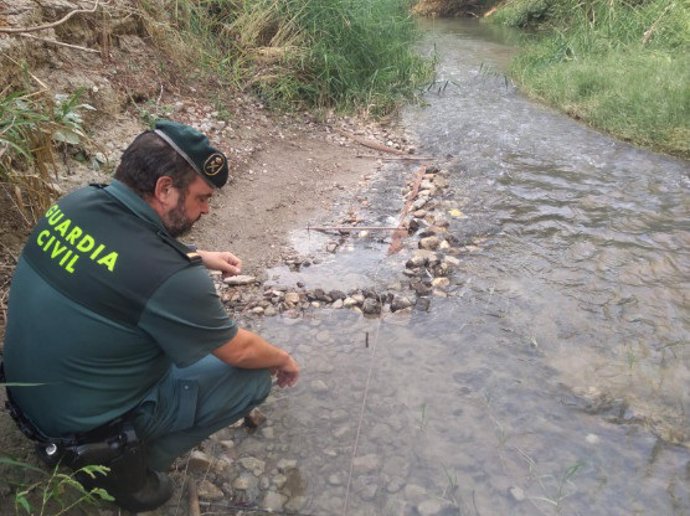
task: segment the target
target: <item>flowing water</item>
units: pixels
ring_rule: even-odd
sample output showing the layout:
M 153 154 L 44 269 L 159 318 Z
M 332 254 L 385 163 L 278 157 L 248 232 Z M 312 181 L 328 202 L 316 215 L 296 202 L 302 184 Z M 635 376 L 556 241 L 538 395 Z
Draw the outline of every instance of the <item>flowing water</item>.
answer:
M 439 57 L 438 80 L 425 94 L 426 105 L 407 109 L 403 122 L 423 153 L 439 157 L 450 172 L 450 205 L 467 216 L 451 219 L 450 231 L 465 247 L 449 298 L 433 297 L 429 312 L 389 313 L 371 320 L 348 310 L 314 310 L 301 319 L 267 318 L 260 323 L 260 333 L 291 350 L 304 367 L 302 381 L 295 389 L 276 393 L 265 408 L 271 422 L 268 433 L 238 443 L 237 454 L 263 456 L 269 468 L 284 458 L 298 461 L 281 492 L 291 499 L 282 509 L 307 514 L 411 515 L 416 514 L 580 514 L 585 515 L 690 514 L 690 429 L 687 406 L 690 394 L 690 165 L 618 142 L 523 97 L 502 74 L 514 50 L 503 37 L 471 21 L 425 22 L 426 48 L 435 47 Z M 388 257 L 385 239 L 352 239 L 334 256 L 297 274 L 274 270 L 277 284 L 301 281 L 309 288 L 389 287 L 400 281 L 406 251 Z M 399 163 L 386 168 L 369 193 L 371 224 L 390 224 L 401 211 L 400 186 L 416 167 Z M 296 234 L 296 243 L 309 252 L 323 248 L 323 236 Z

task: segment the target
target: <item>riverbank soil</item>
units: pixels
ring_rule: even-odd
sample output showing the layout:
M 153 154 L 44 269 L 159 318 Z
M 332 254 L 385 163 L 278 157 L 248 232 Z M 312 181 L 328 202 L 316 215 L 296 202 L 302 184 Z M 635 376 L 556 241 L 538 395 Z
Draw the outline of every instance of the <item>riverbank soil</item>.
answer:
M 59 147 L 52 170 L 58 191 L 65 193 L 91 182 L 108 182 L 124 148 L 156 117 L 167 117 L 198 127 L 229 157 L 232 179 L 212 200 L 212 211 L 189 236 L 201 249 L 230 250 L 243 260 L 244 273 L 259 274 L 264 268 L 296 253 L 287 245 L 290 230 L 338 216 L 328 211 L 336 198 L 353 199 L 380 165 L 377 151 L 360 145 L 349 134 L 405 149 L 405 140 L 395 137 L 393 127 L 325 115 L 318 121 L 308 114 L 281 115 L 269 112 L 253 96 L 232 90 L 212 78 L 194 79 L 195 74 L 175 69 L 174 62 L 151 45 L 150 39 L 132 15 L 127 15 L 126 2 L 114 2 L 124 9 L 109 20 L 108 45 L 102 43 L 103 29 L 99 15 L 82 13 L 55 27 L 27 33 L 0 33 L 2 87 L 53 95 L 83 91 L 79 101 L 96 109 L 82 111 L 86 136 L 78 144 Z M 3 182 L 0 199 L 0 342 L 4 333 L 7 297 L 12 272 L 30 228 L 16 205 L 13 186 Z M 39 3 L 24 1 L 0 2 L 0 27 L 37 27 L 62 19 L 75 9 L 74 3 L 56 0 Z M 37 463 L 31 447 L 18 431 L 7 413 L 0 413 L 0 449 L 3 455 L 31 464 Z M 8 475 L 20 475 L 17 467 L 0 472 L 0 514 L 14 513 L 14 501 Z

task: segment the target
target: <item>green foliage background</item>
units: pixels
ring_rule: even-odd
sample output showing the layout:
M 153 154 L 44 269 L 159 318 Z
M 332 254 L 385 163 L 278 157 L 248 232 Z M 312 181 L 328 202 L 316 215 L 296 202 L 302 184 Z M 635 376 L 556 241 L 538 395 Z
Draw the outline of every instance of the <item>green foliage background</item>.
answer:
M 551 104 L 592 125 L 632 142 L 690 159 L 690 2 L 686 0 L 590 0 L 579 2 L 564 0 L 508 0 L 488 19 L 492 22 L 525 29 L 529 35 L 523 50 L 513 63 L 510 74 L 530 94 Z

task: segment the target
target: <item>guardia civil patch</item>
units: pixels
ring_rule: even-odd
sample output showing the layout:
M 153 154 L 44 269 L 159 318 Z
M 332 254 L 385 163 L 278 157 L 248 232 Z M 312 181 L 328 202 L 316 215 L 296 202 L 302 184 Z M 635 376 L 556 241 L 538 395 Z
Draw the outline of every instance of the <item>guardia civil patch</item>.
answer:
M 208 176 L 214 176 L 220 172 L 223 168 L 225 164 L 225 157 L 219 153 L 215 153 L 210 156 L 207 159 L 204 163 L 203 169 L 204 173 Z

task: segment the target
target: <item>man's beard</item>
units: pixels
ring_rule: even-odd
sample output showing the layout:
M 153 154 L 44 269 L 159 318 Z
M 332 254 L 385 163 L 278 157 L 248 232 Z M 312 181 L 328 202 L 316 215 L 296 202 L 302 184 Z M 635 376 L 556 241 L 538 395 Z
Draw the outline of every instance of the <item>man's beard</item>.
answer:
M 176 238 L 184 235 L 189 232 L 196 221 L 193 221 L 186 216 L 184 206 L 186 195 L 181 195 L 178 200 L 178 202 L 174 208 L 168 213 L 163 221 L 167 231 L 172 237 Z

